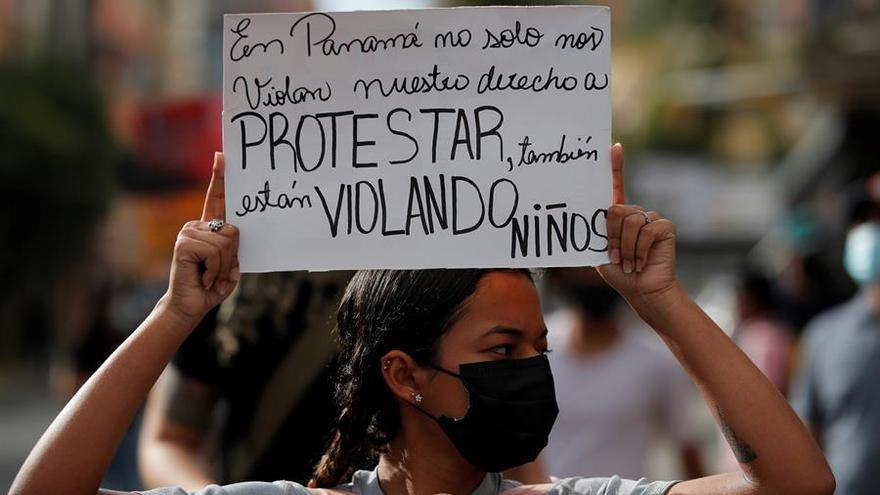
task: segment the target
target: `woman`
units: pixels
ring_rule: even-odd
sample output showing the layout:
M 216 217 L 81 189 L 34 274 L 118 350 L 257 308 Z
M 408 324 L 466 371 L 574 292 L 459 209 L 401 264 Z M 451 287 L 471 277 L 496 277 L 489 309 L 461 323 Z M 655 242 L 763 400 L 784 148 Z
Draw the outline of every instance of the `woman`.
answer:
M 544 445 L 556 413 L 553 385 L 546 358 L 546 333 L 536 291 L 527 272 L 518 270 L 392 271 L 360 272 L 348 287 L 337 317 L 343 356 L 338 385 L 340 412 L 337 431 L 308 488 L 289 482 L 239 484 L 205 489 L 202 495 L 260 495 L 320 493 L 398 494 L 529 493 L 631 495 L 727 494 L 820 495 L 833 493 L 835 481 L 818 447 L 782 397 L 715 324 L 690 300 L 675 277 L 674 224 L 623 201 L 622 148 L 612 147 L 614 205 L 608 211 L 609 264 L 598 271 L 660 335 L 700 387 L 738 457 L 741 471 L 676 483 L 652 483 L 611 478 L 573 478 L 546 485 L 518 486 L 494 473 L 533 459 Z M 206 312 L 230 293 L 238 279 L 236 228 L 207 221 L 224 218 L 223 161 L 218 153 L 201 221 L 187 223 L 177 239 L 168 290 L 153 312 L 65 407 L 32 451 L 13 484 L 12 494 L 110 494 L 97 487 L 127 424 L 177 347 Z M 372 471 L 351 472 L 375 456 L 379 465 Z M 182 494 L 180 489 L 160 489 L 149 494 Z

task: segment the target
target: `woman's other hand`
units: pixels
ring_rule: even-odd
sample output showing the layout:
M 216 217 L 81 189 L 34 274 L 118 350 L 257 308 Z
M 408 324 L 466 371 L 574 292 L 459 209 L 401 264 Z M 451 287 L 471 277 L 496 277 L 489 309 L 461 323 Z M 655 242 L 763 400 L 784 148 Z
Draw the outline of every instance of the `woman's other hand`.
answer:
M 598 271 L 607 282 L 633 305 L 653 304 L 662 299 L 664 295 L 679 287 L 675 264 L 675 225 L 655 212 L 625 202 L 623 172 L 623 152 L 621 144 L 615 144 L 611 149 L 613 197 L 607 216 L 607 229 L 610 264 L 598 267 Z
M 680 482 L 671 489 L 670 494 L 788 495 L 830 495 L 835 489 L 834 477 L 819 448 L 803 424 L 778 391 L 731 340 L 696 304 L 684 291 L 675 274 L 675 225 L 652 212 L 645 212 L 641 207 L 625 204 L 623 192 L 623 163 L 621 146 L 616 145 L 612 148 L 613 204 L 608 213 L 608 235 L 611 264 L 599 267 L 599 271 L 606 281 L 625 297 L 642 318 L 661 336 L 682 366 L 694 380 L 734 452 L 739 452 L 740 471 Z
M 167 308 L 178 316 L 189 322 L 196 323 L 211 309 L 231 293 L 240 277 L 237 254 L 239 237 L 238 229 L 227 223 L 213 232 L 209 223 L 213 220 L 225 221 L 224 159 L 221 152 L 214 155 L 213 173 L 206 196 L 201 220 L 188 222 L 179 233 L 175 246 L 168 290 L 163 298 Z

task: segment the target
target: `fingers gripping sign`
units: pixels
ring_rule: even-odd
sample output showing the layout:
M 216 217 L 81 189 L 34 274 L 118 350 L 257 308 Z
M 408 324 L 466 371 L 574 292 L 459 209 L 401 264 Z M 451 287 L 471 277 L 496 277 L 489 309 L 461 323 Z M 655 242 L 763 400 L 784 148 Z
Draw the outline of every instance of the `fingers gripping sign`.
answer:
M 222 153 L 215 153 L 212 177 L 206 194 L 201 220 L 188 222 L 179 233 L 175 247 L 169 289 L 171 306 L 182 315 L 188 318 L 200 319 L 205 313 L 231 293 L 240 277 L 237 254 L 238 250 L 239 232 L 235 226 L 223 223 L 225 219 L 225 199 L 224 162 Z
M 658 213 L 644 210 L 640 205 L 625 204 L 622 146 L 618 143 L 611 148 L 612 175 L 612 192 L 613 204 L 608 208 L 607 225 L 608 247 L 611 264 L 599 267 L 599 272 L 607 282 L 625 297 L 639 297 L 664 291 L 676 284 L 674 243 L 675 227 L 673 223 L 661 217 Z

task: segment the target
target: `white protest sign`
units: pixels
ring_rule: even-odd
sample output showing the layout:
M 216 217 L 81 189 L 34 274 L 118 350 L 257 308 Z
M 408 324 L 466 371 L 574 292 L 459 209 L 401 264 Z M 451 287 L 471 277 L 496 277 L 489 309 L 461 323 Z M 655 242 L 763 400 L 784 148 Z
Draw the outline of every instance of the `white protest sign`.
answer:
M 364 12 L 226 15 L 224 19 L 224 149 L 226 160 L 227 220 L 241 228 L 240 261 L 242 272 L 379 268 L 525 267 L 594 265 L 607 262 L 605 218 L 611 199 L 610 13 L 606 7 L 499 7 Z

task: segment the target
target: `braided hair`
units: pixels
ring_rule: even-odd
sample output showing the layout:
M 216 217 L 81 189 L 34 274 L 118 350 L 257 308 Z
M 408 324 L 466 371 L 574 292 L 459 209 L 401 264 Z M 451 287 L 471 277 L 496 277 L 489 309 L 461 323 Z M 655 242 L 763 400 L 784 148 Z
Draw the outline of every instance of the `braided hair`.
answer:
M 356 469 L 371 467 L 400 429 L 400 415 L 397 402 L 386 386 L 380 370 L 380 357 L 392 350 L 401 350 L 420 363 L 431 361 L 437 353 L 440 339 L 455 322 L 466 300 L 475 292 L 482 277 L 493 271 L 512 271 L 532 279 L 527 270 L 469 269 L 412 271 L 398 270 L 375 270 L 358 272 L 349 283 L 338 309 L 336 330 L 340 343 L 340 358 L 335 380 L 335 399 L 339 412 L 336 429 L 308 484 L 313 488 L 330 488 L 348 480 Z

